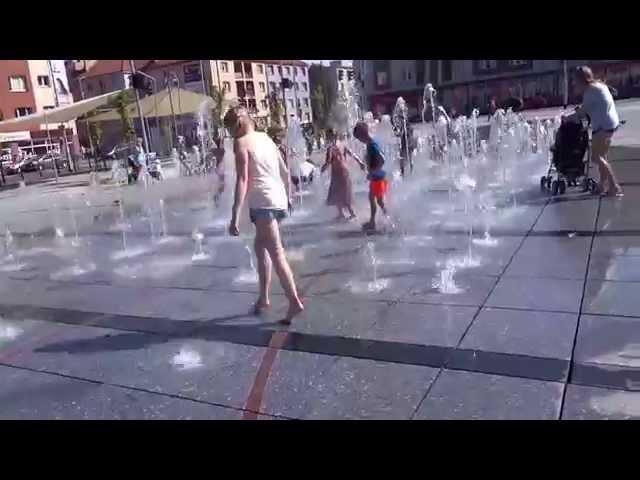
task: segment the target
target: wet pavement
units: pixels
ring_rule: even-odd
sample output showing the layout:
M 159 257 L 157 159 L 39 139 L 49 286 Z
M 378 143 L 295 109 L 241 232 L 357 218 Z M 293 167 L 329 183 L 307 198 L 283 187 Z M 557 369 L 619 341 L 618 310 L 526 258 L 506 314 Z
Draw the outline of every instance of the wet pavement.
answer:
M 40 230 L 47 212 L 24 200 L 23 215 L 32 221 L 13 222 L 22 268 L 3 262 L 0 276 L 0 418 L 27 419 L 560 419 L 640 418 L 640 269 L 640 150 L 618 149 L 613 154 L 614 166 L 625 186 L 625 198 L 613 199 L 572 194 L 556 201 L 531 193 L 531 200 L 493 230 L 496 248 L 478 246 L 483 262 L 456 275 L 459 294 L 444 294 L 431 286 L 439 262 L 467 248 L 467 238 L 455 227 L 417 233 L 401 245 L 382 236 L 365 238 L 355 225 L 335 226 L 323 218 L 284 228 L 284 240 L 307 307 L 287 330 L 277 324 L 287 306 L 276 278 L 272 311 L 260 318 L 249 314 L 256 290 L 244 242 L 225 237 L 218 226 L 207 231 L 207 259 L 192 261 L 191 223 L 179 215 L 172 217 L 168 241 L 150 246 L 148 232 L 134 228 L 126 240 L 126 255 L 118 256 L 123 240 L 119 234 L 81 223 L 79 237 L 88 247 L 75 250 Z M 377 271 L 378 289 L 367 288 L 372 276 L 361 259 L 368 241 L 373 241 L 382 260 Z M 102 213 L 111 220 L 118 218 L 109 204 Z

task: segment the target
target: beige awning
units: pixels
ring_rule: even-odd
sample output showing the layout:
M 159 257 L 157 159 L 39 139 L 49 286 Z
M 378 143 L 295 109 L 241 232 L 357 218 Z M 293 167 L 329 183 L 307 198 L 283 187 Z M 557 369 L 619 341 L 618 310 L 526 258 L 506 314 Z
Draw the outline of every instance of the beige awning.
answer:
M 173 115 L 192 115 L 198 113 L 203 108 L 212 103 L 213 99 L 209 96 L 178 88 L 172 88 L 170 98 L 168 89 L 163 90 L 153 95 L 147 96 L 140 100 L 140 107 L 145 118 L 166 117 Z M 120 120 L 120 116 L 116 109 L 94 116 L 89 119 L 90 122 L 96 122 Z M 130 118 L 138 118 L 137 103 L 133 102 L 126 107 Z
M 52 109 L 29 115 L 0 122 L 0 132 L 12 132 L 21 131 L 40 130 L 44 124 L 55 125 L 72 121 L 81 116 L 96 109 L 97 108 L 106 104 L 114 97 L 120 93 L 120 91 L 115 91 L 95 97 Z

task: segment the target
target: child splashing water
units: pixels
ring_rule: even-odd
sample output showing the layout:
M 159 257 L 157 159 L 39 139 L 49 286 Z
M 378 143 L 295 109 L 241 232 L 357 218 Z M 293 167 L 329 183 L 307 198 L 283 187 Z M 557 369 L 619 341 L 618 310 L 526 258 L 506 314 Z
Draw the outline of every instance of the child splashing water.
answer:
M 384 164 L 384 159 L 379 145 L 376 140 L 371 137 L 367 124 L 363 122 L 358 122 L 355 127 L 353 133 L 355 138 L 366 145 L 366 161 L 368 172 L 367 178 L 370 184 L 369 193 L 369 199 L 371 212 L 370 221 L 363 225 L 364 230 L 375 230 L 376 226 L 376 218 L 377 208 L 379 205 L 384 214 L 388 215 L 384 200 L 388 187 L 388 183 L 386 179 L 386 173 L 383 168 Z

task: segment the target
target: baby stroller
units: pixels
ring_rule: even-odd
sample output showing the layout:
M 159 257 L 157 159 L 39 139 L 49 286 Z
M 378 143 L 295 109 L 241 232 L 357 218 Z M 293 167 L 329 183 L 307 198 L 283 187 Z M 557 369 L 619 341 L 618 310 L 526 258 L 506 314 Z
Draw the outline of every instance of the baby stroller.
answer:
M 591 153 L 588 120 L 584 119 L 578 121 L 566 121 L 561 124 L 557 131 L 554 144 L 551 148 L 552 157 L 547 174 L 540 179 L 540 186 L 542 191 L 550 191 L 552 195 L 565 194 L 567 187 L 582 185 L 584 193 L 589 191 L 593 193 L 597 192 L 598 188 L 597 182 L 590 177 L 590 159 Z

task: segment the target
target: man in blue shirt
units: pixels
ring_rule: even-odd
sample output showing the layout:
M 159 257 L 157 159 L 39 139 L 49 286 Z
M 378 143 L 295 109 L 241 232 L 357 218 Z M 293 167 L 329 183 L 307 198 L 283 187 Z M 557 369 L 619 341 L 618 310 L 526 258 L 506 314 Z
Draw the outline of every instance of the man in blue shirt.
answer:
M 388 185 L 386 178 L 386 173 L 383 169 L 384 163 L 384 157 L 381 151 L 379 144 L 370 136 L 367 123 L 362 122 L 358 122 L 353 130 L 354 137 L 366 145 L 366 162 L 368 170 L 367 178 L 370 182 L 369 197 L 371 214 L 370 221 L 364 224 L 362 228 L 374 230 L 376 226 L 375 220 L 378 205 L 386 215 L 387 213 L 384 200 Z

